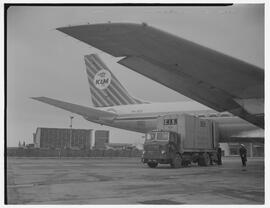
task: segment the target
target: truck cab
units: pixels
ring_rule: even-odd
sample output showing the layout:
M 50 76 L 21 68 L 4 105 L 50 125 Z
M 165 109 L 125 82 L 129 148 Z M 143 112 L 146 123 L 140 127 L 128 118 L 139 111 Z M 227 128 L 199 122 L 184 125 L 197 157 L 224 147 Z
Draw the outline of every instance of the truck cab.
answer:
M 171 166 L 174 166 L 172 159 L 178 156 L 175 155 L 177 155 L 181 156 L 180 149 L 181 139 L 179 134 L 175 132 L 167 131 L 160 131 L 156 130 L 151 132 L 146 135 L 146 139 L 144 145 L 144 149 L 142 157 L 142 161 L 143 163 L 147 163 L 149 167 L 153 168 L 157 166 L 159 164 L 157 163 L 164 164 L 171 164 Z

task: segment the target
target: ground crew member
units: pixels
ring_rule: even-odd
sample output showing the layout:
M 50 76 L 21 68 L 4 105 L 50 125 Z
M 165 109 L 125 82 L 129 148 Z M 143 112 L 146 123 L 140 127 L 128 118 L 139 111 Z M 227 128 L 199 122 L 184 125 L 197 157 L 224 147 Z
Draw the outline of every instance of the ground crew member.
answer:
M 213 157 L 212 159 L 213 156 L 211 152 L 209 155 L 210 163 L 210 165 L 213 165 Z
M 222 150 L 219 144 L 219 147 L 217 149 L 217 155 L 218 161 L 218 165 L 222 165 L 222 161 L 221 158 L 222 154 Z
M 243 144 L 241 144 L 239 149 L 239 153 L 242 161 L 242 166 L 245 167 L 246 167 L 247 157 L 247 150 Z

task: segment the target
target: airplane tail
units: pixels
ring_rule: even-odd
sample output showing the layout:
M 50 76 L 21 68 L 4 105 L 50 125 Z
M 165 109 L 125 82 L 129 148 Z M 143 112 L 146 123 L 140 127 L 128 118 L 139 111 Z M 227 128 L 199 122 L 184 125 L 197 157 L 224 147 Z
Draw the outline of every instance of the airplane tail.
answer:
M 90 90 L 92 102 L 95 107 L 105 107 L 121 105 L 140 104 L 148 102 L 142 101 L 131 96 L 128 92 L 114 75 L 104 63 L 98 56 L 97 54 L 92 54 L 84 56 L 84 57 Z

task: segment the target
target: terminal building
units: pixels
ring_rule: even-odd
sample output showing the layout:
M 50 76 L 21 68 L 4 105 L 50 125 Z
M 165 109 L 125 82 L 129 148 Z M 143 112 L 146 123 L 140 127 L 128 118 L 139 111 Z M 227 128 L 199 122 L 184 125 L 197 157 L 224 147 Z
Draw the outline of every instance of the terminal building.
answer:
M 132 149 L 133 144 L 119 143 L 110 143 L 110 132 L 107 130 L 102 130 L 82 129 L 60 128 L 49 128 L 39 127 L 33 135 L 33 147 L 30 148 L 53 149 L 75 149 L 79 150 L 96 149 L 102 150 L 109 149 Z M 240 142 L 244 144 L 247 149 L 247 157 L 264 157 L 264 143 L 250 143 Z M 223 156 L 230 156 L 239 155 L 239 151 L 240 143 L 230 142 L 228 143 L 221 143 L 222 152 Z M 25 148 L 29 146 L 30 145 L 26 145 Z
M 103 130 L 96 130 L 95 133 L 95 141 L 94 148 L 97 149 L 106 149 L 106 144 L 110 143 L 109 142 L 109 131 Z
M 95 131 L 91 129 L 82 129 L 60 128 L 49 128 L 39 127 L 33 135 L 34 148 L 49 149 L 85 149 L 85 150 L 94 148 L 97 149 L 106 149 L 106 146 L 109 142 L 109 135 L 110 137 L 109 131 L 105 130 L 97 130 Z
M 243 142 L 240 144 L 244 144 L 244 145 L 247 150 L 247 156 L 250 157 L 264 157 L 264 144 L 262 143 L 247 143 Z M 220 143 L 222 149 L 223 155 L 224 156 L 239 156 L 239 153 L 240 143 Z
M 34 141 L 34 147 L 36 148 L 40 148 L 47 149 L 45 148 L 60 149 L 64 148 L 77 149 L 90 149 L 92 144 L 92 130 L 90 129 L 77 129 L 55 128 L 37 128 L 36 132 L 33 139 Z
M 105 144 L 105 145 L 107 149 L 120 150 L 130 150 L 138 148 L 134 145 L 129 143 L 109 143 Z

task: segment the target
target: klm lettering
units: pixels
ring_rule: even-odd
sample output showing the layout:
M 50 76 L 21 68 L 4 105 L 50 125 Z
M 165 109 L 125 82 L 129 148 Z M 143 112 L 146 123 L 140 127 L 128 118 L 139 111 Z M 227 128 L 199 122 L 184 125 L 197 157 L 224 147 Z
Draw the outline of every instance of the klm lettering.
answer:
M 101 85 L 110 83 L 109 82 L 109 78 L 105 79 L 96 80 L 96 85 Z

